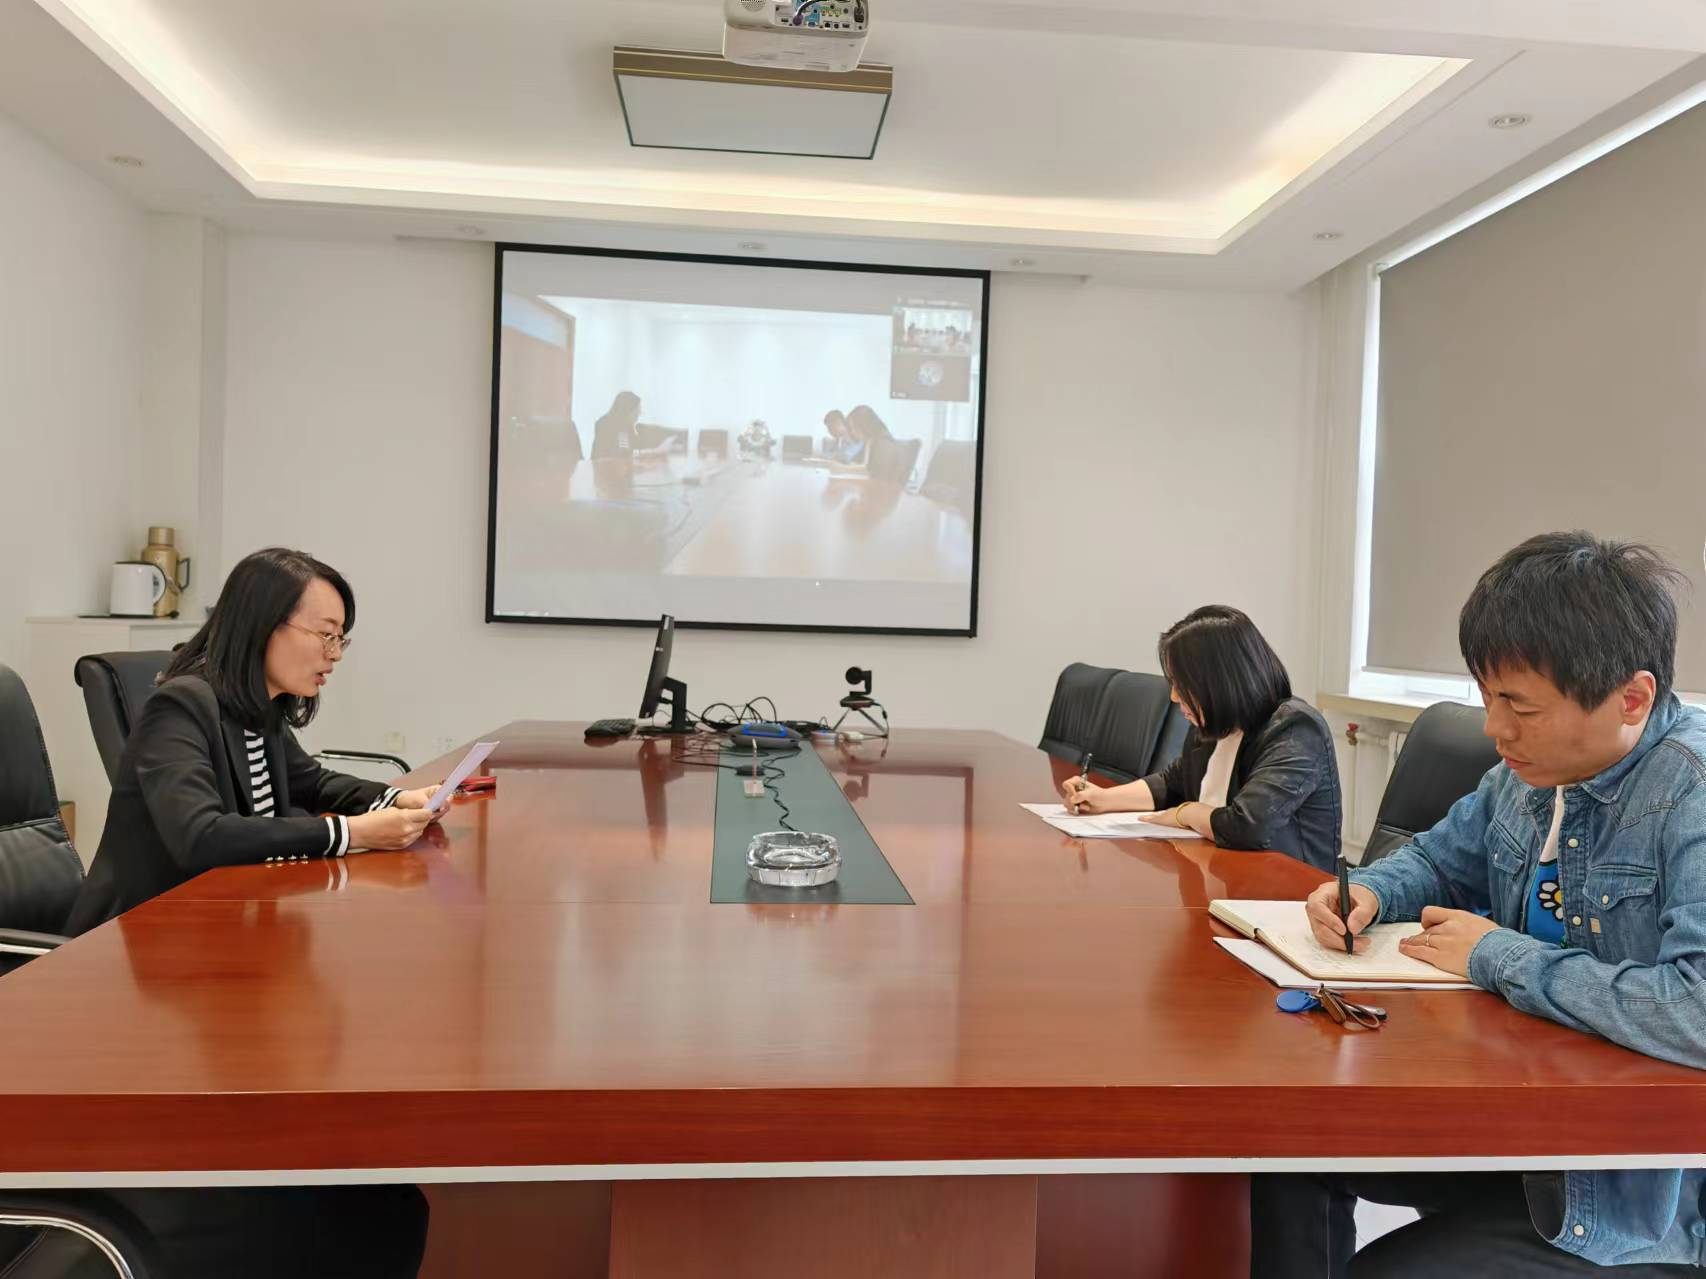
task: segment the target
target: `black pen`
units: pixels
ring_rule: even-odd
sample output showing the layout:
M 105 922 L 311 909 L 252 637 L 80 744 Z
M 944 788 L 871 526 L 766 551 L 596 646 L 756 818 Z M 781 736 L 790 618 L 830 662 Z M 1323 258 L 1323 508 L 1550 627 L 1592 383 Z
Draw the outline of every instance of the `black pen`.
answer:
M 1341 855 L 1337 860 L 1339 911 L 1344 928 L 1344 944 L 1347 955 L 1354 954 L 1354 938 L 1349 926 L 1349 917 L 1352 908 L 1350 894 L 1349 867 L 1347 860 Z
M 1089 751 L 1083 755 L 1079 780 L 1087 783 L 1087 776 L 1093 755 Z M 1084 788 L 1080 788 L 1074 795 L 1075 801 Z M 1077 803 L 1072 804 L 1072 812 L 1076 815 Z

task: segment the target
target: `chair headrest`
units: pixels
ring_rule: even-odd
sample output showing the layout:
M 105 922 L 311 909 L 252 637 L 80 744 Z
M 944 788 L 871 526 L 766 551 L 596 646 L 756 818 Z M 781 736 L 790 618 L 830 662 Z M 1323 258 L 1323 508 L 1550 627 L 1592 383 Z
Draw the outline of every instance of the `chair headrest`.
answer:
M 1497 748 L 1482 732 L 1486 716 L 1483 708 L 1453 703 L 1438 703 L 1424 710 L 1412 726 L 1381 801 L 1378 821 L 1383 825 L 1413 832 L 1425 831 L 1441 820 L 1457 800 L 1475 790 L 1486 771 L 1499 763 Z
M 9 667 L 0 664 L 0 827 L 58 817 L 58 802 L 49 760 L 33 703 L 21 678 Z
M 153 693 L 172 656 L 170 651 L 126 651 L 88 655 L 78 660 L 73 673 L 77 684 L 87 690 L 91 680 L 104 680 L 117 701 L 116 709 L 121 717 L 123 731 L 127 735 L 136 722 L 143 705 Z

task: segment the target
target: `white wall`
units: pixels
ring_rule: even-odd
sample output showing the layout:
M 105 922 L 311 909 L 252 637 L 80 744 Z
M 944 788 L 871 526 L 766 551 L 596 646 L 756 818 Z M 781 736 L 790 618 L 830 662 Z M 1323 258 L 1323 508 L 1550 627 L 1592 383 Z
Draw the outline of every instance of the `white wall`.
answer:
M 1002 276 L 993 290 L 979 637 L 974 640 L 681 633 L 673 673 L 689 682 L 692 705 L 771 694 L 789 718 L 832 711 L 850 663 L 874 668 L 877 693 L 900 725 L 989 728 L 1034 741 L 1061 665 L 1074 659 L 1153 670 L 1156 633 L 1196 604 L 1213 600 L 1248 608 L 1288 662 L 1301 694 L 1312 693 L 1316 651 L 1317 460 L 1306 406 L 1313 369 L 1313 297 L 1139 290 L 1059 279 Z M 464 244 L 339 242 L 233 235 L 229 242 L 224 561 L 266 544 L 300 545 L 341 567 L 358 590 L 360 639 L 330 687 L 314 741 L 375 747 L 396 730 L 415 759 L 511 719 L 633 715 L 650 649 L 644 631 L 483 624 L 490 360 L 491 250 Z
M 143 427 L 147 444 L 138 470 L 138 494 L 147 526 L 162 525 L 175 528 L 177 550 L 192 560 L 189 589 L 180 601 L 181 616 L 198 620 L 214 595 L 206 576 L 215 576 L 219 544 L 219 516 L 223 509 L 222 464 L 224 394 L 222 350 L 225 332 L 224 230 L 194 215 L 151 213 L 147 217 L 148 236 L 142 386 Z
M 0 114 L 0 372 L 0 474 L 6 478 L 0 509 L 0 661 L 21 668 L 24 663 L 24 617 L 104 610 L 111 562 L 134 557 L 147 538 L 133 474 L 143 451 L 140 402 L 146 249 L 145 215 Z

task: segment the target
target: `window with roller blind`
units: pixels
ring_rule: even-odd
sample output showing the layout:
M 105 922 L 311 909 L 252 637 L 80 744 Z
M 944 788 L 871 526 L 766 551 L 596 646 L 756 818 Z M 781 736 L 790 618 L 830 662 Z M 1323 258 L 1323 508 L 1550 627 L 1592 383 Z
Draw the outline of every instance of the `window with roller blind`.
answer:
M 1406 682 L 1465 677 L 1456 636 L 1458 611 L 1479 574 L 1503 552 L 1535 532 L 1573 528 L 1655 544 L 1691 579 L 1683 603 L 1676 687 L 1686 693 L 1706 690 L 1706 109 L 1697 106 L 1528 197 L 1380 273 L 1378 291 L 1378 383 L 1366 668 Z

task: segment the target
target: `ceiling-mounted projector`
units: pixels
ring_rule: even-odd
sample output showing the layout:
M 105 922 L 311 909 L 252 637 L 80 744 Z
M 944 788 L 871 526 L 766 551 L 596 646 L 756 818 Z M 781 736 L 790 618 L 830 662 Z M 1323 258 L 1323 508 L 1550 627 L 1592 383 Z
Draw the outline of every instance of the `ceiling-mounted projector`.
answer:
M 723 55 L 726 60 L 748 65 L 843 73 L 857 69 L 869 29 L 869 0 L 724 0 L 725 24 Z

